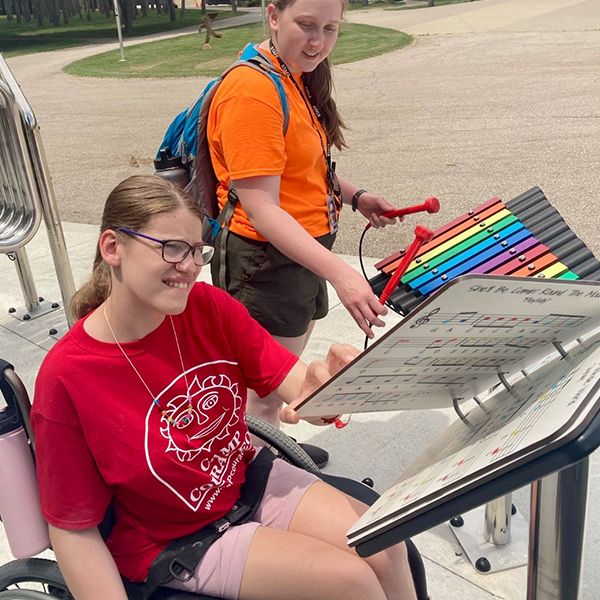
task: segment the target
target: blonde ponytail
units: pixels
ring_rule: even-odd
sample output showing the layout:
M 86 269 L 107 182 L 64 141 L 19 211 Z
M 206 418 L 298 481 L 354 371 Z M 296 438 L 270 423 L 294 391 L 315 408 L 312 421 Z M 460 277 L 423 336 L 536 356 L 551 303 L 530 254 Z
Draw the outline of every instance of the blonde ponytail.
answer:
M 70 314 L 75 320 L 81 318 L 102 304 L 109 296 L 111 289 L 111 276 L 110 267 L 103 261 L 98 249 L 97 252 L 91 276 L 73 296 L 70 303 L 69 308 Z

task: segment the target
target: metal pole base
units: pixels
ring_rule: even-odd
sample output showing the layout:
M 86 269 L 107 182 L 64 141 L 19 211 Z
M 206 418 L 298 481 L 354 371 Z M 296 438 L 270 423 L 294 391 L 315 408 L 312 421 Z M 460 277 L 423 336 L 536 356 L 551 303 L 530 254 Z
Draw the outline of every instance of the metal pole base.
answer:
M 529 526 L 524 516 L 518 511 L 511 515 L 511 538 L 509 542 L 501 546 L 494 545 L 485 539 L 485 506 L 481 506 L 451 520 L 449 524 L 450 528 L 477 572 L 486 574 L 526 565 L 528 558 L 528 546 Z
M 531 518 L 530 551 L 528 570 L 527 600 L 576 600 L 580 598 L 581 584 L 581 574 L 589 473 L 589 456 L 577 463 L 531 484 Z
M 60 303 L 45 300 L 41 297 L 37 306 L 33 310 L 29 310 L 25 307 L 19 307 L 11 308 L 7 311 L 11 316 L 19 320 L 24 321 L 33 320 L 47 314 L 57 310 L 61 308 Z

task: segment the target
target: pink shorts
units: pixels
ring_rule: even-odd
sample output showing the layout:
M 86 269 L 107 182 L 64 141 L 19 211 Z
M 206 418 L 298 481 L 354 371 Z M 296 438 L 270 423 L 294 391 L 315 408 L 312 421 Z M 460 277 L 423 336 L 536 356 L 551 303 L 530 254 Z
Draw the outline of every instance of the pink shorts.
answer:
M 230 528 L 210 546 L 191 579 L 184 583 L 174 580 L 167 586 L 193 593 L 199 593 L 229 600 L 237 600 L 249 550 L 254 534 L 258 527 L 264 526 L 282 530 L 287 530 L 297 507 L 306 491 L 319 478 L 315 475 L 291 465 L 281 459 L 275 459 L 269 477 L 262 502 L 251 521 Z

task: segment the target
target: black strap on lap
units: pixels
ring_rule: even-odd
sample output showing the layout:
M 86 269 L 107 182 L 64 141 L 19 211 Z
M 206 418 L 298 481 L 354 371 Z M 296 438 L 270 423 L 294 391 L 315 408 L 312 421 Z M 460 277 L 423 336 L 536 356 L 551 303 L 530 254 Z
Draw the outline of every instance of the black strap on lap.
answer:
M 197 566 L 212 543 L 225 533 L 230 526 L 237 525 L 247 522 L 255 513 L 261 503 L 275 456 L 269 449 L 263 448 L 248 466 L 246 473 L 246 480 L 241 489 L 240 498 L 228 513 L 223 517 L 192 534 L 174 541 L 156 558 L 150 568 L 145 586 L 138 600 L 147 600 L 157 588 L 168 583 L 174 579 L 185 582 L 192 577 Z

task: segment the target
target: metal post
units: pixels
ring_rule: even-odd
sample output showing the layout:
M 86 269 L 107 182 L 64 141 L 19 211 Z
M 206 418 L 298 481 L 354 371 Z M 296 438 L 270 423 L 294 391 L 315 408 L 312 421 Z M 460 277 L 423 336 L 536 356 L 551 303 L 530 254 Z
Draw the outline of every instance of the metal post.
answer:
M 25 248 L 20 248 L 11 253 L 14 257 L 14 261 L 20 286 L 25 304 L 25 309 L 28 314 L 34 313 L 39 306 L 38 297 L 30 264 Z
M 56 310 L 61 306 L 58 303 L 46 300 L 38 296 L 30 264 L 25 247 L 21 247 L 6 255 L 14 261 L 20 286 L 24 300 L 26 306 L 17 308 L 13 307 L 8 310 L 9 314 L 19 320 L 24 321 L 28 321 L 33 320 Z M 67 258 L 67 267 L 69 267 L 68 262 Z
M 528 542 L 528 524 L 525 518 L 512 504 L 512 493 L 493 500 L 485 505 L 453 518 L 449 523 L 450 527 L 471 563 L 479 573 L 492 573 L 503 570 L 518 567 L 527 564 Z
M 75 287 L 62 227 L 56 200 L 38 127 L 27 132 L 31 140 L 29 146 L 33 159 L 33 163 L 39 190 L 42 212 L 48 235 L 48 241 L 52 255 L 68 325 L 73 326 L 74 320 L 68 308 L 72 297 L 75 292 Z
M 124 61 L 126 60 L 124 52 L 122 35 L 121 26 L 120 14 L 119 13 L 118 0 L 113 0 L 114 11 L 117 27 L 118 36 L 120 52 L 120 61 Z
M 263 37 L 269 37 L 269 33 L 270 34 L 267 22 L 266 8 L 265 4 L 265 0 L 261 0 L 261 19 L 263 31 Z
M 527 600 L 576 600 L 580 596 L 582 556 L 589 469 L 588 457 L 572 466 L 532 483 L 531 490 L 531 510 L 528 571 Z
M 484 536 L 487 541 L 496 546 L 501 546 L 507 544 L 511 538 L 511 521 L 512 499 L 512 493 L 508 495 L 498 498 L 486 504 L 485 511 L 485 525 Z

